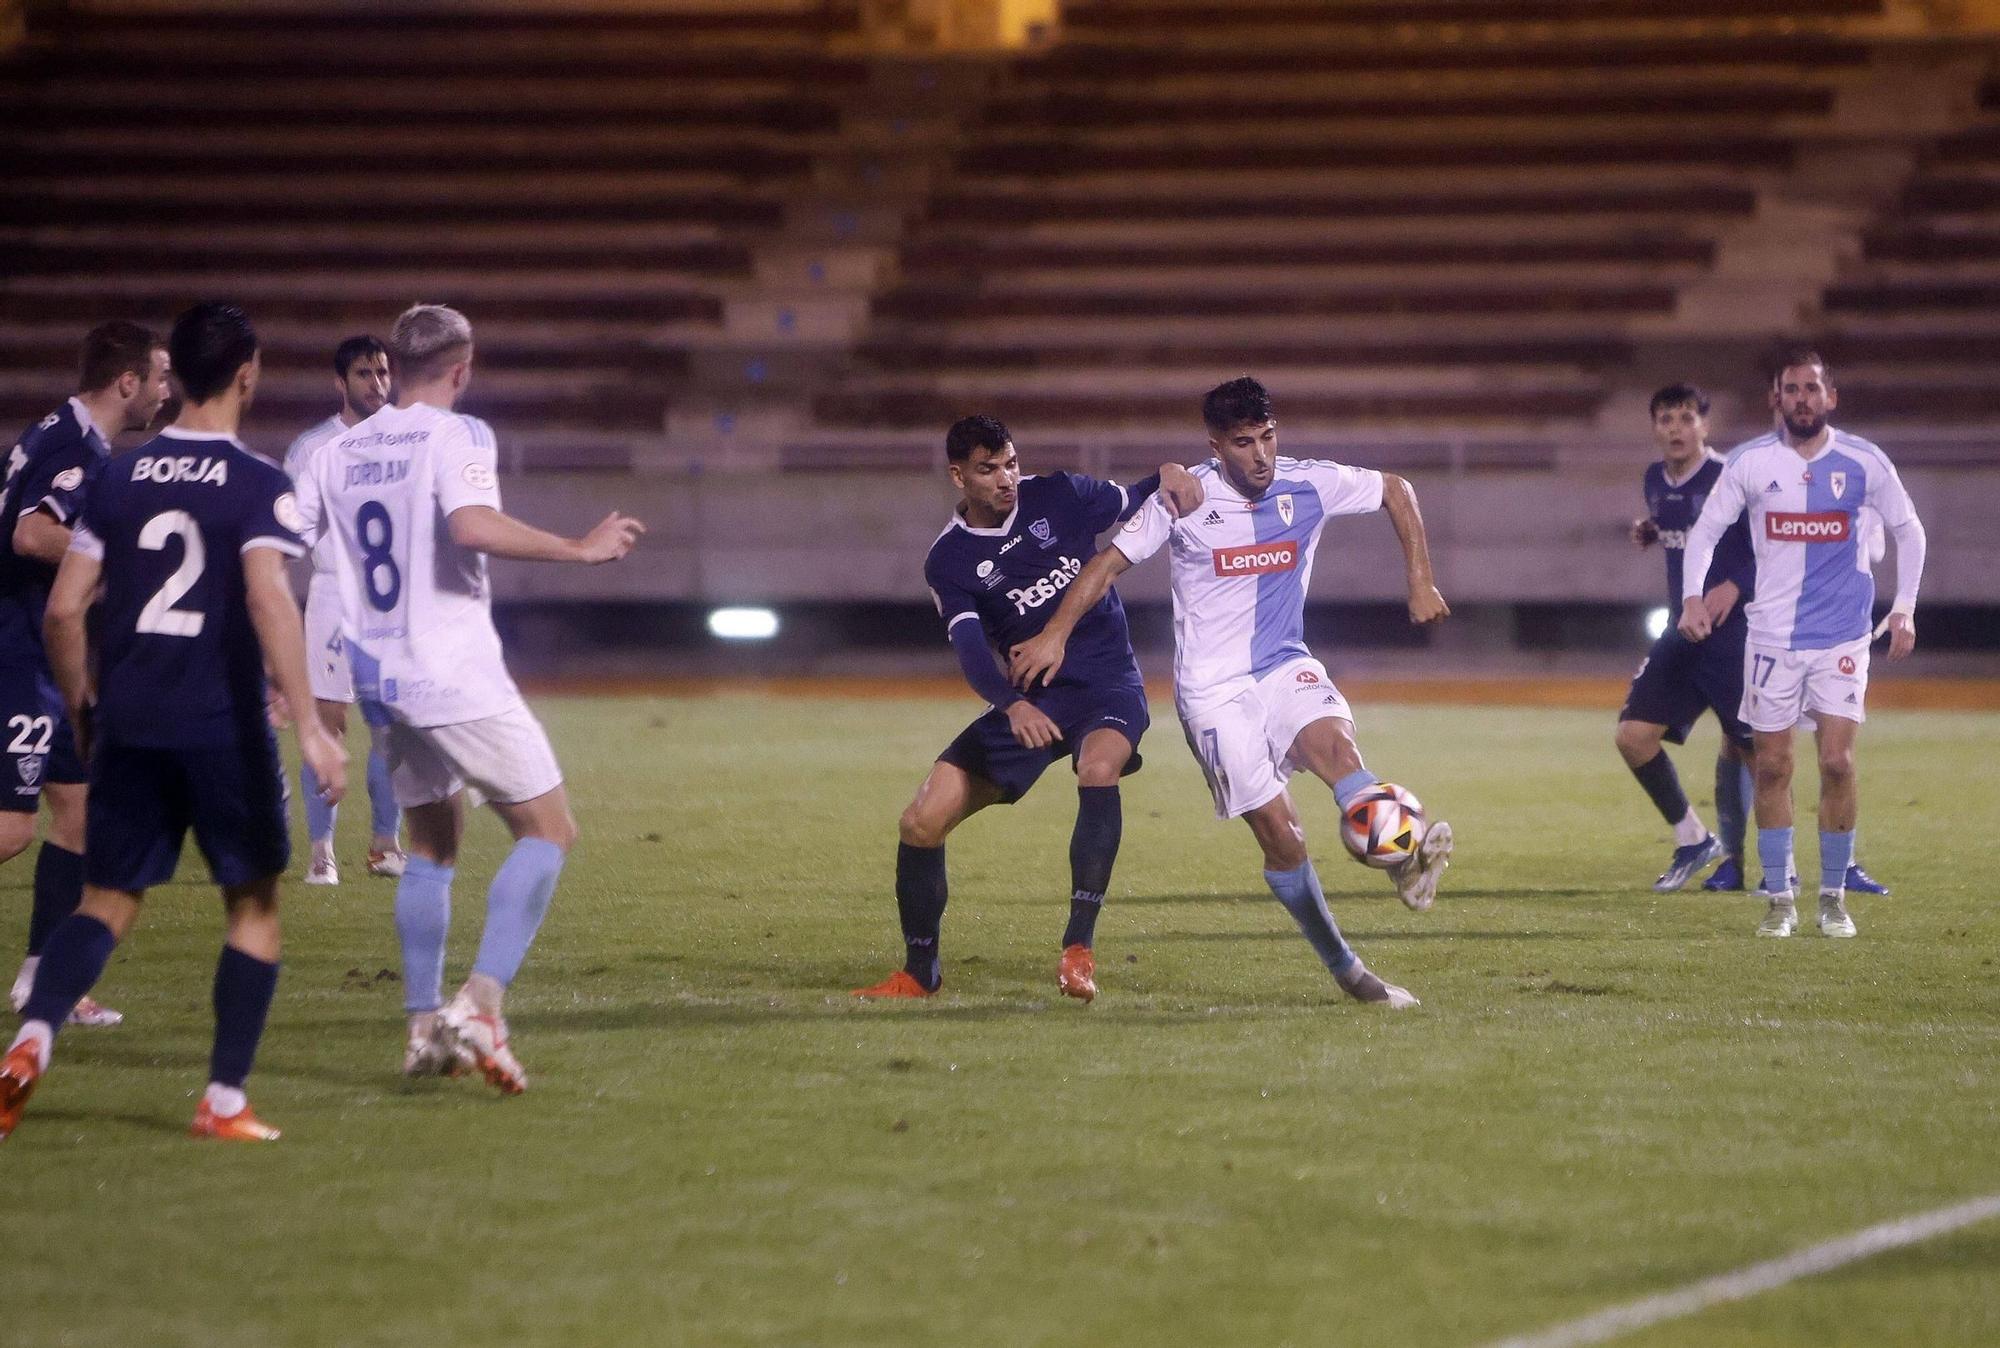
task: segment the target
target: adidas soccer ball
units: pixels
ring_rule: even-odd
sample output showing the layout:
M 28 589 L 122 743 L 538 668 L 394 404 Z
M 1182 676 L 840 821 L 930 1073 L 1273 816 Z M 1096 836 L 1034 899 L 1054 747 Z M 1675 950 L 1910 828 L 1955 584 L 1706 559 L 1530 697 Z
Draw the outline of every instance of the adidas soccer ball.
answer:
M 1357 861 L 1375 868 L 1392 869 L 1414 856 L 1424 837 L 1426 826 L 1422 805 L 1410 791 L 1391 783 L 1379 781 L 1351 800 L 1343 811 L 1341 828 L 1342 842 Z

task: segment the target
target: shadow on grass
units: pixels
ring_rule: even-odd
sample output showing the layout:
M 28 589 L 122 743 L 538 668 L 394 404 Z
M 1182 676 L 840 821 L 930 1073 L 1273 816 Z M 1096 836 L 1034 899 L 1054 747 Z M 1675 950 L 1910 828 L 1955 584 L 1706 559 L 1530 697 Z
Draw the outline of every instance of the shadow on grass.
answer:
M 1470 941 L 1593 940 L 1587 933 L 1539 930 L 1475 931 L 1445 929 L 1361 931 L 1343 928 L 1343 933 L 1350 942 L 1439 941 L 1466 940 Z M 1124 938 L 1134 943 L 1165 944 L 1180 942 L 1298 941 L 1303 939 L 1296 929 L 1275 928 L 1270 930 L 1217 932 L 1179 932 L 1136 935 Z

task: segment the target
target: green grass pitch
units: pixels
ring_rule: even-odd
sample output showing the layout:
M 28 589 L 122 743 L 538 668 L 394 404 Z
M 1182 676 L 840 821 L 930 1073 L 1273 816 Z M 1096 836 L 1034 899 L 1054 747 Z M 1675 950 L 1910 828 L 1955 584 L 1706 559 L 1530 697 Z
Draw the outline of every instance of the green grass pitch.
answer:
M 194 1143 L 182 1135 L 204 1075 L 218 912 L 197 864 L 160 892 L 100 990 L 129 1020 L 116 1031 L 72 1031 L 0 1163 L 7 1234 L 0 1297 L 7 1341 L 75 1344 L 506 1343 L 1477 1344 L 1670 1288 L 1885 1220 L 2000 1189 L 2000 981 L 1998 722 L 1983 715 L 1883 712 L 1863 733 L 1861 857 L 1895 897 L 1853 900 L 1860 940 L 1753 940 L 1754 898 L 1649 892 L 1671 841 L 1611 749 L 1611 713 L 1361 706 L 1369 762 L 1456 825 L 1459 855 L 1433 912 L 1413 915 L 1340 851 L 1328 793 L 1307 785 L 1302 807 L 1338 919 L 1372 965 L 1425 1000 L 1400 1016 L 1345 1003 L 1263 885 L 1247 829 L 1217 823 L 1167 707 L 1156 707 L 1146 770 L 1126 783 L 1124 851 L 1099 932 L 1101 998 L 1086 1008 L 1055 993 L 1073 793 L 1056 771 L 1023 804 L 975 819 L 952 840 L 945 993 L 930 1005 L 856 1005 L 847 994 L 900 960 L 890 886 L 896 814 L 968 704 L 730 698 L 542 701 L 570 777 L 584 836 L 512 1004 L 531 1092 L 507 1101 L 470 1082 L 403 1082 L 391 884 L 359 875 L 365 805 L 345 810 L 341 888 L 288 887 L 286 971 L 250 1093 L 286 1139 L 267 1149 Z M 1992 1344 L 2000 1341 L 2000 1223 L 1650 1330 L 1633 1344 Z M 503 836 L 481 815 L 459 873 L 450 980 L 464 975 Z M 1714 739 L 1707 730 L 1678 760 L 1706 815 Z M 27 906 L 25 859 L 0 874 L 17 933 Z

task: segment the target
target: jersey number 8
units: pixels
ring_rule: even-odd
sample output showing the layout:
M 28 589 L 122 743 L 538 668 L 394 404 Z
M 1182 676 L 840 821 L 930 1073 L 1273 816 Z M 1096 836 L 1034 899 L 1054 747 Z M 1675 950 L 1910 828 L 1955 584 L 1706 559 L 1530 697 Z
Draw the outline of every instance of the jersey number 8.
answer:
M 380 502 L 370 500 L 363 503 L 356 513 L 356 534 L 361 546 L 364 587 L 371 605 L 381 612 L 389 612 L 395 608 L 400 597 L 402 578 L 392 553 L 393 526 L 390 514 Z

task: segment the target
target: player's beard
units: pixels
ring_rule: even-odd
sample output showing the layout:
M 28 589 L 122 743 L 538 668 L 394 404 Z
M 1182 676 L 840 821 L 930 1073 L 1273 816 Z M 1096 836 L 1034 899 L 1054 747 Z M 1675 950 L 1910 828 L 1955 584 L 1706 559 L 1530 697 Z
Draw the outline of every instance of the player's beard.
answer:
M 1785 424 L 1792 436 L 1801 441 L 1810 440 L 1819 434 L 1827 424 L 1825 414 L 1809 414 L 1802 418 L 1791 414 L 1786 414 L 1784 418 Z

